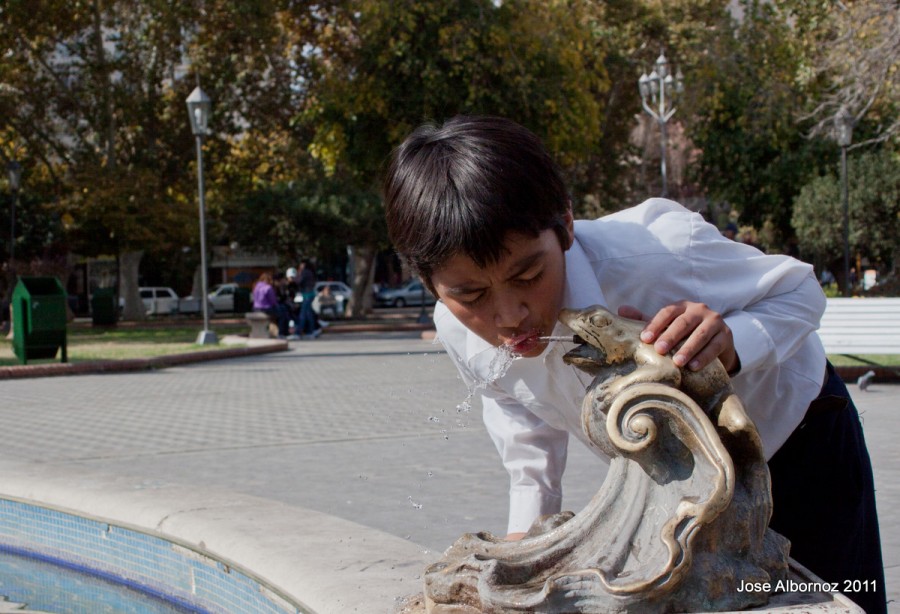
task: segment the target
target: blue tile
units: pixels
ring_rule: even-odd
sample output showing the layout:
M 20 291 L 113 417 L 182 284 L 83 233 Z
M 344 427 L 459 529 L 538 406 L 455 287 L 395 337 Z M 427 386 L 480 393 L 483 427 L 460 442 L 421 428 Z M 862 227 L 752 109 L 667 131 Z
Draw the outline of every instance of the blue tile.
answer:
M 35 557 L 63 563 L 90 573 L 97 574 L 152 593 L 158 593 L 208 612 L 217 613 L 303 614 L 302 610 L 277 598 L 270 598 L 269 593 L 275 592 L 262 586 L 257 580 L 203 554 L 197 553 L 153 535 L 42 507 L 0 498 L 0 550 L 26 552 Z

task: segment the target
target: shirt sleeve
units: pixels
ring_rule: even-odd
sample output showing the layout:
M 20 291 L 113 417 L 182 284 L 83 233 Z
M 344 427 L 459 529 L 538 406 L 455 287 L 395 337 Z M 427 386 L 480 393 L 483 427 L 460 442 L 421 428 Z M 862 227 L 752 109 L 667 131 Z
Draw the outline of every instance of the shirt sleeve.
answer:
M 509 398 L 497 398 L 486 393 L 482 397 L 484 423 L 510 477 L 508 533 L 526 532 L 537 518 L 543 515 L 560 512 L 562 493 L 561 482 L 567 459 L 568 433 L 549 426 L 520 404 Z
M 735 345 L 741 361 L 741 373 L 782 363 L 791 356 L 803 345 L 803 341 L 816 330 L 824 309 L 825 299 L 820 287 L 811 272 L 794 290 L 751 305 L 743 310 L 725 315 L 725 321 L 732 331 Z
M 483 421 L 510 477 L 508 533 L 526 532 L 539 516 L 560 511 L 562 495 L 561 482 L 566 463 L 569 432 L 551 427 L 527 409 L 523 404 L 495 385 L 475 384 L 481 381 L 472 371 L 464 358 L 468 332 L 451 315 L 443 303 L 437 303 L 434 317 L 439 339 L 457 368 L 462 379 L 470 391 L 478 390 L 482 401 Z
M 716 227 L 706 222 L 697 213 L 675 212 L 675 217 L 690 220 L 689 241 L 684 245 L 685 263 L 689 268 L 693 287 L 684 296 L 694 296 L 693 300 L 703 302 L 722 315 L 731 330 L 743 373 L 780 364 L 793 355 L 817 328 L 826 305 L 826 300 L 811 265 L 785 255 L 767 255 L 753 247 L 723 237 Z

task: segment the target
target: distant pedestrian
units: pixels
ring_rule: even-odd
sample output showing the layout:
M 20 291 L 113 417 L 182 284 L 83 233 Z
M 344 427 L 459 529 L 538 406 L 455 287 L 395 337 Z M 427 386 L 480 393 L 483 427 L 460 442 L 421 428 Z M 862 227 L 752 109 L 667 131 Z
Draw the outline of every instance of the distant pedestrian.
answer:
M 316 283 L 316 277 L 309 260 L 305 260 L 300 263 L 298 270 L 299 277 L 298 282 L 298 287 L 303 299 L 300 311 L 300 329 L 302 335 L 310 335 L 316 339 L 321 333 L 321 328 L 318 323 L 317 317 L 312 305 L 314 299 L 316 295 L 315 287 Z
M 285 298 L 284 302 L 287 305 L 295 333 L 299 336 L 301 332 L 301 327 L 300 316 L 302 296 L 300 292 L 298 280 L 298 270 L 294 267 L 289 267 L 285 272 L 286 282 L 283 290 Z

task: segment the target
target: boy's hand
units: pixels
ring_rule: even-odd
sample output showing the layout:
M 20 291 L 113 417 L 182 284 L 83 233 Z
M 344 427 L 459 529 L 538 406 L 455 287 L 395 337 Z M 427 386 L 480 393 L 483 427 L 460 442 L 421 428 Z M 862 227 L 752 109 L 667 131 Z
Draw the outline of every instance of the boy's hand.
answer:
M 641 335 L 641 340 L 646 343 L 652 343 L 659 354 L 666 354 L 674 347 L 683 342 L 672 359 L 679 368 L 685 366 L 694 371 L 701 369 L 718 357 L 730 374 L 739 366 L 731 330 L 725 323 L 721 315 L 704 304 L 685 301 L 681 301 L 663 308 L 649 321 Z M 633 307 L 624 304 L 618 310 L 618 315 L 633 319 L 645 320 L 644 313 Z

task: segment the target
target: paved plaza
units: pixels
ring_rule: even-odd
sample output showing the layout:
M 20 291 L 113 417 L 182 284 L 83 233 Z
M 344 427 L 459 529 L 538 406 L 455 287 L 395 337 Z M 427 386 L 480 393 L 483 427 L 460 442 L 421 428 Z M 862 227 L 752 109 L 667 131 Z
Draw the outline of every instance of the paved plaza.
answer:
M 222 488 L 327 513 L 393 534 L 439 553 L 464 532 L 484 530 L 505 533 L 507 478 L 481 422 L 478 404 L 468 413 L 460 408 L 468 393 L 440 346 L 421 339 L 418 333 L 325 334 L 318 340 L 291 343 L 290 351 L 135 373 L 85 375 L 0 382 L 3 445 L 0 460 L 116 475 L 137 490 L 150 490 L 170 484 Z M 900 385 L 873 384 L 866 393 L 850 387 L 860 408 L 875 469 L 890 609 L 900 611 L 900 522 L 900 450 L 895 443 L 900 432 Z M 573 440 L 566 474 L 564 508 L 579 511 L 599 488 L 604 472 L 590 453 Z

